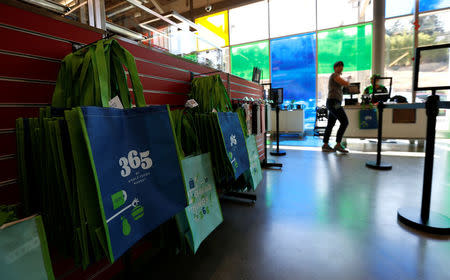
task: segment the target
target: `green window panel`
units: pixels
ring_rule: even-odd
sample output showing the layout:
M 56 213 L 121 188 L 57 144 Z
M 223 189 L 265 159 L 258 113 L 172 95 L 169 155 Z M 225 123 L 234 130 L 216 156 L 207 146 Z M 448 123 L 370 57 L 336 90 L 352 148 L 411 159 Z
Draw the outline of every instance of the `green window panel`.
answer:
M 345 66 L 343 71 L 355 71 L 370 70 L 372 66 L 372 24 L 370 23 L 324 31 L 318 32 L 318 70 L 319 74 L 333 73 L 333 64 L 337 61 L 342 60 Z
M 258 42 L 240 45 L 231 47 L 231 73 L 238 76 L 248 80 L 252 80 L 253 67 L 261 68 L 262 72 L 262 76 L 261 79 L 269 79 L 269 41 L 266 40 Z

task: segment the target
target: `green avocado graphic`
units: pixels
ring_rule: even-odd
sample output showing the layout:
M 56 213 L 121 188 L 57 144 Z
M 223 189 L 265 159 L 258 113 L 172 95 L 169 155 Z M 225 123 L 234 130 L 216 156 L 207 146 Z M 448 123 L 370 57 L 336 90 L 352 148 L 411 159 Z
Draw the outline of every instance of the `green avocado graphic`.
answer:
M 128 220 L 124 217 L 121 217 L 122 223 L 122 231 L 124 236 L 128 236 L 129 235 L 131 231 L 131 227 L 129 223 L 128 224 Z

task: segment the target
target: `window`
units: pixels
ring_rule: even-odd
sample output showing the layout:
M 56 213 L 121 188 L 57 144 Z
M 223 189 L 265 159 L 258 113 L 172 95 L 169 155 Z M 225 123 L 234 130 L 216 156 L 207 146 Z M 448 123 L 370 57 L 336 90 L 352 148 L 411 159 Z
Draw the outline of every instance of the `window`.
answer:
M 410 15 L 414 13 L 415 0 L 386 0 L 385 5 L 385 17 L 387 18 L 401 16 L 406 15 Z
M 285 103 L 292 104 L 302 104 L 305 111 L 305 129 L 313 129 L 315 120 L 316 74 L 316 37 L 315 33 L 310 33 L 271 40 L 271 66 L 272 88 L 283 88 L 284 99 Z
M 344 62 L 344 77 L 351 76 L 351 82 L 361 82 L 361 91 L 370 83 L 369 78 L 370 78 L 372 63 L 372 24 L 363 24 L 354 26 L 334 29 L 320 32 L 318 34 L 318 101 L 319 105 L 324 105 L 328 94 L 328 79 L 330 74 L 334 72 L 333 67 L 334 63 L 340 60 Z
M 432 45 L 450 43 L 450 10 L 449 10 L 419 15 L 419 26 L 420 24 L 419 33 L 419 46 Z
M 316 27 L 316 12 L 315 1 L 307 0 L 269 0 L 270 22 L 270 37 L 273 38 L 298 33 L 314 31 Z
M 186 54 L 194 52 L 197 48 L 197 41 L 191 32 L 185 30 L 189 30 L 189 25 L 186 23 L 182 23 L 180 25 L 187 29 L 181 30 L 174 26 L 169 26 L 170 34 L 170 38 L 169 43 L 170 41 L 169 49 L 170 53 L 177 55 Z
M 223 47 L 229 45 L 228 31 L 228 11 L 224 11 L 218 13 L 195 19 L 195 23 L 203 27 L 198 33 L 198 35 L 207 40 L 198 40 L 198 50 L 200 51 L 217 47 Z
M 269 79 L 269 41 L 264 41 L 236 46 L 231 46 L 231 73 L 238 76 L 248 80 L 252 80 L 253 67 L 257 67 L 262 70 L 262 74 L 261 79 Z
M 196 59 L 197 57 L 197 62 L 203 65 L 219 70 L 226 72 L 229 72 L 228 59 L 228 55 L 229 51 L 228 48 L 223 48 L 221 49 L 212 49 L 199 52 L 197 54 Z M 190 58 L 194 58 L 196 57 L 190 56 Z
M 371 21 L 373 17 L 373 5 L 371 0 L 317 0 L 317 8 L 318 26 L 318 30 L 323 29 L 364 22 Z
M 418 35 L 419 39 L 419 46 L 434 45 L 450 43 L 450 10 L 436 12 L 419 15 L 419 22 L 420 26 Z M 426 70 L 423 74 L 428 83 L 438 85 L 446 82 L 450 79 L 449 72 L 449 61 L 450 59 L 448 50 L 438 50 L 433 52 L 433 55 L 428 56 L 421 66 L 421 69 Z M 437 120 L 436 129 L 439 131 L 450 131 L 450 114 L 449 110 L 440 110 Z M 441 90 L 436 92 L 442 101 L 450 101 L 450 90 Z M 431 92 L 416 92 L 416 102 L 424 102 Z
M 412 78 L 414 50 L 414 24 L 413 26 L 414 17 L 412 16 L 400 17 L 402 18 L 389 19 L 385 21 L 386 36 L 385 37 L 385 76 L 392 77 L 393 79 L 393 86 L 391 96 L 400 95 L 407 98 L 408 102 L 412 102 Z
M 233 45 L 266 39 L 269 37 L 268 30 L 268 12 L 267 10 L 268 6 L 267 1 L 263 1 L 229 10 L 230 30 L 230 43 Z
M 448 0 L 420 0 L 419 3 L 419 12 L 423 12 L 437 9 L 448 8 L 450 7 L 450 1 Z

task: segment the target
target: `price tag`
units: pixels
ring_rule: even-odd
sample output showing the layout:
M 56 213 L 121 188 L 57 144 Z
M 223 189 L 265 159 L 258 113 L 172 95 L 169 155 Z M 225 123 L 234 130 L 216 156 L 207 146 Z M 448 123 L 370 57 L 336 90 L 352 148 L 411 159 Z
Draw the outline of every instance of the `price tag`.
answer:
M 116 96 L 109 101 L 109 105 L 111 108 L 124 109 L 122 104 L 119 98 L 119 96 Z
M 186 101 L 185 107 L 192 108 L 194 108 L 198 106 L 198 103 L 193 99 L 189 99 L 188 101 L 187 99 L 187 103 Z

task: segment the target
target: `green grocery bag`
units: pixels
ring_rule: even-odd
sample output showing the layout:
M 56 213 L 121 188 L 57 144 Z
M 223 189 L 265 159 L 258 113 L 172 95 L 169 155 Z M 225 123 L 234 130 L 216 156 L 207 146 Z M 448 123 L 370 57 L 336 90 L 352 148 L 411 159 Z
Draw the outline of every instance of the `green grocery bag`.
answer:
M 45 232 L 41 216 L 32 216 L 27 218 L 2 225 L 0 228 L 0 271 L 2 279 L 15 280 L 55 279 L 53 274 L 46 238 Z
M 211 158 L 209 153 L 188 157 L 182 160 L 181 164 L 185 183 L 185 187 L 188 200 L 188 205 L 183 212 L 177 214 L 176 218 L 179 229 L 184 235 L 192 251 L 195 253 L 204 239 L 222 223 L 223 218 L 216 190 L 213 172 L 211 165 Z
M 251 184 L 253 190 L 255 190 L 259 184 L 262 180 L 262 172 L 261 167 L 258 150 L 257 148 L 256 139 L 254 135 L 251 135 L 246 138 L 246 144 L 248 152 L 249 159 L 250 165 L 250 169 L 249 171 L 251 175 L 250 185 Z
M 201 113 L 209 113 L 214 111 L 221 112 L 226 112 L 232 110 L 231 102 L 229 97 L 223 84 L 220 75 L 210 75 L 212 76 L 200 77 L 194 78 L 191 83 L 190 98 L 194 99 L 200 105 L 194 110 Z

